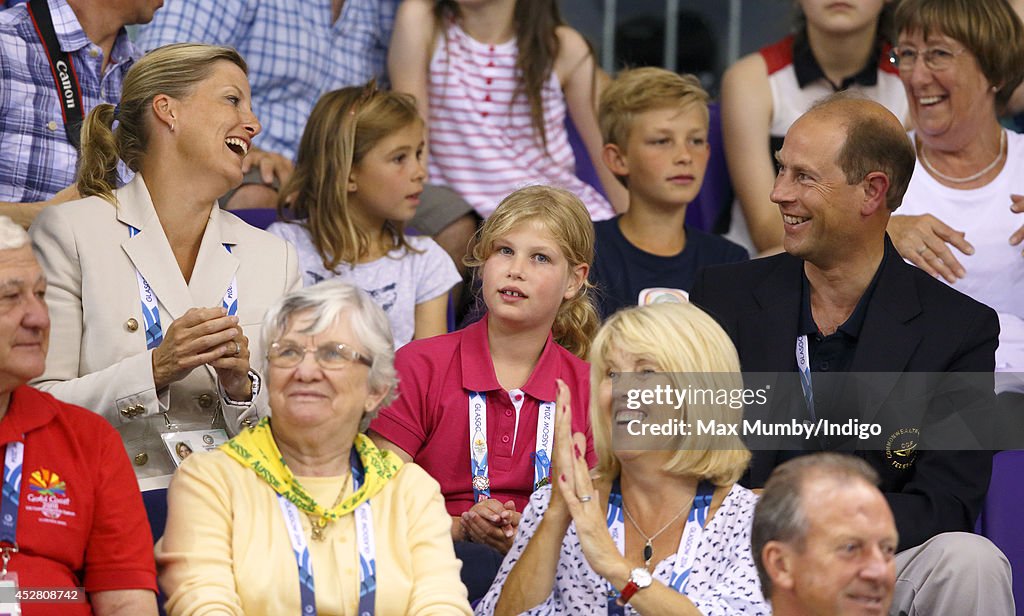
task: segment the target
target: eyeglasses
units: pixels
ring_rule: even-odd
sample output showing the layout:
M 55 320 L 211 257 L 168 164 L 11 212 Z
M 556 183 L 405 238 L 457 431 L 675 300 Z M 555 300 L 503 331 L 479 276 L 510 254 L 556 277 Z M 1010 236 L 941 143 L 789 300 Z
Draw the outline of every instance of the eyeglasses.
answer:
M 361 363 L 369 367 L 372 366 L 372 359 L 356 351 L 346 344 L 334 342 L 326 342 L 313 349 L 303 347 L 293 343 L 287 343 L 274 342 L 270 347 L 267 357 L 271 365 L 281 368 L 292 368 L 301 363 L 308 352 L 312 352 L 319 366 L 326 370 L 336 370 L 341 369 L 352 363 Z
M 891 50 L 889 56 L 892 63 L 901 72 L 908 73 L 912 71 L 919 55 L 923 57 L 924 63 L 927 68 L 934 71 L 943 71 L 949 69 L 953 64 L 956 57 L 966 52 L 967 48 L 962 48 L 956 51 L 951 51 L 941 47 L 928 48 L 920 52 L 915 48 L 907 46 L 897 46 Z

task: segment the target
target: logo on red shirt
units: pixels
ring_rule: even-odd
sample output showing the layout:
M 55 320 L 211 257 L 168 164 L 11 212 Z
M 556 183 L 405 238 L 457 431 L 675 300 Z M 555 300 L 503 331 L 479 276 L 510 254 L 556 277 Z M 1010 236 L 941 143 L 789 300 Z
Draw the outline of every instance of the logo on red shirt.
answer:
M 75 517 L 76 513 L 71 508 L 71 498 L 66 494 L 67 490 L 66 482 L 61 479 L 59 474 L 42 467 L 30 474 L 29 481 L 30 492 L 27 496 L 28 504 L 23 508 L 27 511 L 40 513 L 39 521 L 67 527 L 67 521 L 61 518 L 68 517 Z

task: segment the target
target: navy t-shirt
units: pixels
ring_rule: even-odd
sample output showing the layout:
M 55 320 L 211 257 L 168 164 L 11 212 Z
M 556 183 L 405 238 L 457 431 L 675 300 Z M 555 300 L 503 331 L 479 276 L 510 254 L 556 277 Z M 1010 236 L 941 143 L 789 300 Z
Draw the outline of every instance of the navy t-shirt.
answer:
M 688 294 L 699 270 L 707 266 L 747 261 L 750 257 L 744 248 L 719 236 L 685 226 L 686 242 L 683 251 L 673 256 L 658 256 L 639 249 L 628 241 L 618 226 L 618 218 L 595 222 L 595 258 L 590 280 L 597 286 L 597 304 L 603 319 L 623 307 L 637 305 L 640 294 L 644 289 L 659 288 L 678 289 Z

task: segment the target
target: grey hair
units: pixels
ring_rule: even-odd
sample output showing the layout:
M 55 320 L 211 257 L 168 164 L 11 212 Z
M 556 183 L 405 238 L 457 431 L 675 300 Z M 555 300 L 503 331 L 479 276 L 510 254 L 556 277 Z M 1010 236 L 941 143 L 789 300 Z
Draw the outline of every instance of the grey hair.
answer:
M 348 283 L 338 280 L 328 280 L 283 296 L 268 309 L 263 324 L 263 346 L 266 350 L 287 331 L 291 320 L 297 313 L 310 311 L 312 315 L 312 324 L 300 332 L 309 335 L 318 334 L 346 316 L 357 340 L 352 341 L 364 347 L 372 362 L 368 377 L 369 389 L 375 392 L 388 391 L 378 406 L 366 412 L 360 423 L 360 432 L 364 432 L 381 407 L 387 406 L 397 395 L 396 387 L 398 380 L 394 364 L 395 351 L 390 324 L 384 311 L 362 290 Z
M 751 534 L 751 548 L 761 584 L 763 597 L 771 599 L 772 583 L 762 560 L 762 552 L 767 542 L 776 541 L 793 544 L 798 550 L 803 551 L 809 524 L 803 502 L 803 488 L 809 478 L 816 477 L 843 483 L 860 480 L 874 486 L 878 485 L 879 477 L 876 471 L 863 460 L 852 455 L 828 452 L 801 456 L 786 462 L 775 468 L 765 485 L 755 510 Z
M 30 240 L 29 236 L 26 231 L 9 217 L 5 216 L 0 216 L 0 250 L 6 250 L 17 249 L 29 244 Z

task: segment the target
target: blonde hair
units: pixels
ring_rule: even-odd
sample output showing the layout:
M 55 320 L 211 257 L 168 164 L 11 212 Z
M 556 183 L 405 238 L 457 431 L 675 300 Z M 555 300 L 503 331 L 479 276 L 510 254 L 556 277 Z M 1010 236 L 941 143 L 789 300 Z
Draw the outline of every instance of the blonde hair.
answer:
M 349 87 L 326 93 L 317 102 L 306 125 L 300 144 L 295 170 L 289 180 L 281 189 L 278 210 L 283 219 L 286 210 L 291 209 L 294 219 L 303 219 L 325 268 L 332 271 L 342 262 L 353 264 L 368 253 L 376 235 L 358 227 L 350 211 L 348 199 L 348 180 L 352 170 L 379 141 L 413 123 L 422 122 L 411 95 L 395 92 L 378 90 L 372 81 L 362 86 Z M 418 253 L 407 241 L 402 221 L 386 221 L 385 228 L 391 235 L 392 247 Z
M 81 149 L 76 182 L 81 196 L 98 196 L 115 205 L 113 191 L 119 187 L 118 161 L 122 161 L 133 171 L 138 172 L 147 147 L 151 120 L 151 103 L 156 96 L 162 94 L 178 99 L 185 98 L 194 92 L 196 85 L 209 77 L 218 62 L 230 62 L 247 74 L 247 65 L 236 50 L 226 47 L 189 43 L 181 43 L 160 47 L 148 53 L 136 62 L 125 76 L 118 106 L 102 103 L 91 109 L 83 124 Z
M 649 359 L 673 381 L 673 386 L 680 390 L 687 386 L 717 389 L 743 388 L 737 351 L 725 331 L 706 313 L 690 303 L 667 303 L 624 309 L 612 315 L 597 333 L 590 353 L 591 373 L 590 418 L 598 460 L 596 472 L 605 477 L 617 477 L 621 466 L 612 446 L 612 417 L 600 405 L 599 387 L 608 376 L 609 357 L 614 349 Z M 663 468 L 666 472 L 708 479 L 720 487 L 736 483 L 748 466 L 751 454 L 738 436 L 715 436 L 707 440 L 708 447 L 691 437 L 673 453 Z M 690 422 L 716 420 L 720 423 L 737 423 L 742 412 L 725 404 L 687 405 L 683 408 Z
M 683 109 L 695 104 L 702 112 L 706 125 L 709 120 L 708 105 L 710 98 L 695 76 L 688 74 L 682 75 L 661 68 L 645 67 L 622 71 L 607 87 L 601 96 L 598 113 L 598 119 L 603 142 L 625 148 L 629 138 L 635 116 L 648 111 L 666 109 Z
M 493 252 L 496 241 L 520 225 L 533 221 L 542 224 L 558 245 L 570 268 L 583 264 L 591 265 L 594 257 L 594 229 L 587 210 L 578 197 L 564 189 L 538 185 L 523 188 L 508 195 L 476 233 L 472 249 L 463 262 L 467 265 L 479 269 Z M 586 356 L 594 333 L 600 322 L 592 297 L 593 286 L 586 278 L 574 298 L 563 301 L 558 310 L 552 328 L 553 337 L 560 345 L 581 358 Z

